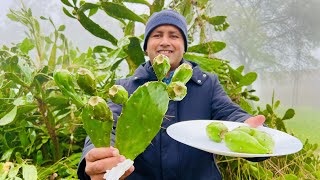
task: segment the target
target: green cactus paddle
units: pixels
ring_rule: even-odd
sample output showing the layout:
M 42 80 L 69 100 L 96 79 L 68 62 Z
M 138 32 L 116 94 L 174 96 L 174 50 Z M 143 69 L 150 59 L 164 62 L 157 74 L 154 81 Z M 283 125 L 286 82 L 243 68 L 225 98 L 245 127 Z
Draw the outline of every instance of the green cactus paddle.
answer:
M 168 95 L 166 91 L 166 85 L 161 82 L 149 82 L 140 87 L 134 92 L 125 105 L 119 118 L 117 124 L 116 134 L 115 147 L 119 149 L 120 153 L 131 160 L 135 159 L 138 155 L 144 151 L 161 128 L 161 124 L 168 107 L 169 99 Z

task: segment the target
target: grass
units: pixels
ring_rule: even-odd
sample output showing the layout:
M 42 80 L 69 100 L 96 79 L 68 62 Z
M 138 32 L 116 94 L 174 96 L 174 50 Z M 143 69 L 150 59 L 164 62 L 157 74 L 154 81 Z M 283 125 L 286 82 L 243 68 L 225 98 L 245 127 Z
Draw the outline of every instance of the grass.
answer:
M 298 138 L 303 142 L 304 142 L 308 139 L 310 143 L 315 143 L 320 145 L 320 111 L 315 109 L 316 108 L 308 107 L 296 107 L 298 108 L 294 108 L 295 112 L 295 116 L 291 119 L 287 120 L 285 122 L 288 132 L 291 132 Z

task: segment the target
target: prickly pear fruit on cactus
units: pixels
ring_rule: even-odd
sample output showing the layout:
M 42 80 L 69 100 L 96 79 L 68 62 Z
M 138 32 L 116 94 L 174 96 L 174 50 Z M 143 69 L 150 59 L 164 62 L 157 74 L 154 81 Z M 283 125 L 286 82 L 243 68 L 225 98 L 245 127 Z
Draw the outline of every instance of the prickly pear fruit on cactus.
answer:
M 175 101 L 180 101 L 186 96 L 187 92 L 187 88 L 184 83 L 177 81 L 179 82 L 171 82 L 167 87 L 167 91 L 170 98 L 171 99 Z
M 171 82 L 177 82 L 179 81 L 184 83 L 185 84 L 189 81 L 192 76 L 193 70 L 191 65 L 187 63 L 184 63 L 180 65 L 175 71 L 172 78 Z
M 168 57 L 164 55 L 161 54 L 157 56 L 153 59 L 152 67 L 153 65 L 153 68 L 158 80 L 161 81 L 162 81 L 162 80 L 166 75 L 170 69 L 170 61 Z
M 119 104 L 125 104 L 127 102 L 128 98 L 128 93 L 124 87 L 120 85 L 113 85 L 109 90 L 109 96 L 112 102 Z
M 77 83 L 82 90 L 86 93 L 93 96 L 96 91 L 96 85 L 95 78 L 92 72 L 89 70 L 85 68 L 79 68 L 79 70 L 77 72 Z
M 91 97 L 86 105 L 83 110 L 82 115 L 82 120 L 84 124 L 84 128 L 86 131 L 95 147 L 106 147 L 110 146 L 110 140 L 113 123 L 113 117 L 112 113 L 107 104 L 103 98 L 96 96 L 92 96 L 94 97 Z
M 132 160 L 136 158 L 139 154 L 143 152 L 151 142 L 151 141 L 160 130 L 163 118 L 166 112 L 168 107 L 169 99 L 168 95 L 166 91 L 166 84 L 156 81 L 158 82 L 149 82 L 141 86 L 132 94 L 123 108 L 120 116 L 118 120 L 116 128 L 116 132 L 115 147 L 119 149 L 120 153 L 126 157 Z
M 79 107 L 81 107 L 85 104 L 83 102 L 76 92 L 74 88 L 74 84 L 73 79 L 71 74 L 68 70 L 63 69 L 55 71 L 53 77 L 60 90 L 61 90 L 63 94 L 71 98 L 75 104 Z
M 224 137 L 225 133 L 229 131 L 228 130 L 227 126 L 226 126 L 221 122 L 213 122 L 209 124 L 206 127 L 206 132 L 208 137 L 212 140 L 216 142 L 221 142 Z
M 268 134 L 263 134 L 263 135 L 258 134 L 258 138 L 253 135 L 257 133 L 261 133 L 259 131 L 253 128 L 249 129 L 250 127 L 246 128 L 237 128 L 234 130 L 230 131 L 225 134 L 225 142 L 227 147 L 231 150 L 235 152 L 247 153 L 258 154 L 268 154 L 272 153 L 273 149 L 273 147 L 269 146 L 271 144 L 267 143 L 261 143 L 261 139 L 263 141 L 262 135 L 265 138 L 265 136 L 270 136 L 268 140 L 269 141 L 273 141 L 272 137 Z M 253 134 L 249 134 L 249 133 L 253 133 Z M 257 139 L 261 138 L 260 140 Z

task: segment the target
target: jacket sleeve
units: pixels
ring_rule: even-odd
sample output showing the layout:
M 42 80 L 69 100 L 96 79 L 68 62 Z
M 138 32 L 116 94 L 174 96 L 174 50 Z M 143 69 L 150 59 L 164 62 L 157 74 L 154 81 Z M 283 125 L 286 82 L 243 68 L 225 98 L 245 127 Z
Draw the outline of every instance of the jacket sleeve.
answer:
M 239 122 L 244 122 L 244 121 L 252 116 L 250 115 L 246 112 L 238 105 L 231 100 L 224 90 L 218 79 L 217 75 L 212 75 L 211 77 L 210 75 L 212 82 L 212 115 L 213 119 L 222 120 L 234 121 Z

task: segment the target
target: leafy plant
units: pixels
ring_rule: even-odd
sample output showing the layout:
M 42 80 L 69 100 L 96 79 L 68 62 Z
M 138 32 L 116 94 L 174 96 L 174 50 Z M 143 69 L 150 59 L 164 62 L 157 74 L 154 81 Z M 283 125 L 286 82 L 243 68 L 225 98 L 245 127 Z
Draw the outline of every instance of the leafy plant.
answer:
M 86 67 L 92 69 L 96 73 L 98 88 L 96 94 L 105 94 L 109 87 L 114 83 L 115 73 L 110 71 L 111 65 L 107 64 L 102 54 L 100 57 L 98 50 L 93 51 L 90 47 L 87 52 L 81 53 L 76 49 L 72 47 L 63 33 L 65 26 L 63 25 L 56 27 L 51 18 L 41 17 L 44 23 L 49 23 L 52 27 L 53 31 L 50 35 L 45 35 L 41 32 L 40 23 L 32 14 L 31 9 L 26 9 L 22 3 L 23 7 L 19 10 L 10 10 L 8 17 L 12 20 L 25 26 L 27 37 L 20 43 L 11 45 L 12 47 L 3 46 L 0 50 L 0 124 L 0 154 L 2 154 L 1 163 L 2 167 L 7 167 L 2 177 L 5 178 L 18 177 L 26 179 L 29 173 L 23 173 L 28 170 L 32 171 L 31 175 L 37 172 L 35 169 L 41 169 L 48 166 L 47 172 L 44 170 L 38 171 L 38 178 L 44 179 L 52 175 L 56 172 L 58 176 L 63 177 L 71 176 L 76 177 L 76 170 L 77 163 L 67 161 L 74 157 L 73 154 L 81 152 L 82 148 L 80 144 L 82 144 L 86 135 L 80 120 L 81 107 L 73 99 L 63 95 L 53 79 L 53 73 L 56 69 L 65 68 L 75 72 L 82 67 Z M 82 99 L 83 91 L 79 91 L 79 87 L 75 87 L 75 93 L 81 97 L 79 102 L 86 99 Z M 94 69 L 94 67 L 99 67 L 103 64 L 103 69 Z M 65 162 L 60 165 L 59 162 Z

